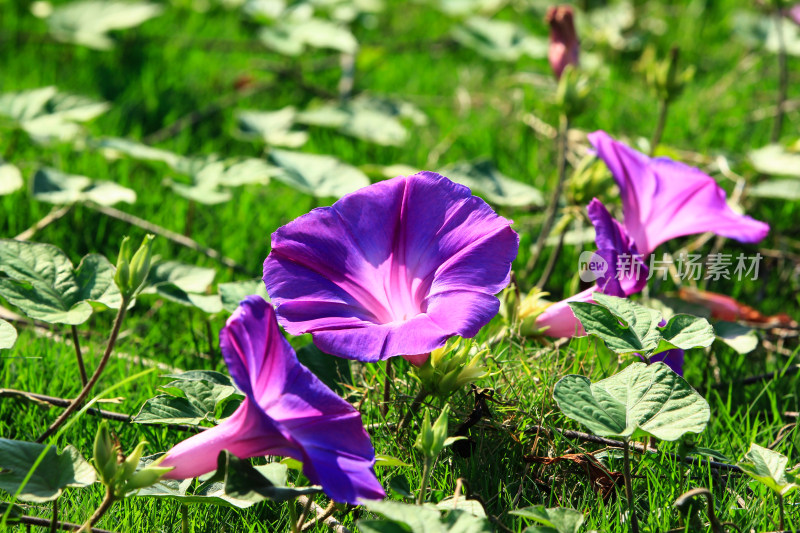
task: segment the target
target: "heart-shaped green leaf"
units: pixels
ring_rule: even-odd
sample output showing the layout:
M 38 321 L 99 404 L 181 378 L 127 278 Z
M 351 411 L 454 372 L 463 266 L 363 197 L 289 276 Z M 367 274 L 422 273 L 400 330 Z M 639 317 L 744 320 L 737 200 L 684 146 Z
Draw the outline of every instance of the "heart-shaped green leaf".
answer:
M 554 388 L 554 398 L 565 415 L 583 424 L 597 435 L 610 437 L 614 436 L 633 439 L 645 436 L 653 436 L 663 440 L 674 441 L 686 433 L 699 433 L 703 431 L 710 417 L 709 405 L 685 380 L 662 363 L 648 365 L 639 362 L 631 364 L 620 373 L 592 384 L 588 378 L 578 375 L 568 375 L 561 379 Z
M 270 160 L 282 170 L 275 178 L 300 191 L 318 197 L 340 197 L 370 184 L 367 176 L 362 171 L 331 156 L 312 154 L 274 149 L 270 153 Z
M 800 153 L 787 151 L 782 145 L 772 144 L 749 152 L 748 157 L 756 170 L 764 174 L 800 177 Z M 765 185 L 771 182 L 765 182 L 750 189 L 751 194 L 753 189 L 758 189 L 760 185 Z
M 658 327 L 662 319 L 659 312 L 636 304 L 627 299 L 610 296 L 598 292 L 592 295 L 597 304 L 585 302 L 569 302 L 569 306 L 588 334 L 593 334 L 603 340 L 610 349 L 620 354 L 640 353 L 649 356 L 674 348 L 687 349 L 710 346 L 715 337 L 714 330 L 706 319 L 685 315 L 673 315 L 663 327 Z
M 76 95 L 61 93 L 53 86 L 4 94 L 0 95 L 0 114 L 13 119 L 38 143 L 45 143 L 53 141 L 70 141 L 79 136 L 83 131 L 78 123 L 86 122 L 107 111 L 111 105 L 105 102 L 100 102 Z
M 443 515 L 439 509 L 432 505 L 421 506 L 392 501 L 380 501 L 376 500 L 363 502 L 367 510 L 382 516 L 386 520 L 362 520 L 358 522 L 359 530 L 368 533 L 399 533 L 403 532 L 418 533 L 488 533 L 492 531 L 488 520 L 461 509 L 451 509 Z
M 780 495 L 784 496 L 800 487 L 800 464 L 787 471 L 788 458 L 782 454 L 753 443 L 742 461 L 737 464 L 747 474 Z
M 0 196 L 9 194 L 21 188 L 23 184 L 23 180 L 19 169 L 13 165 L 0 159 Z
M 468 162 L 458 162 L 442 169 L 440 173 L 452 180 L 468 187 L 491 203 L 504 206 L 541 206 L 544 202 L 543 196 L 539 190 L 510 178 L 499 172 L 491 162 L 483 160 L 472 163 Z
M 466 20 L 452 31 L 453 38 L 461 44 L 474 50 L 488 59 L 496 61 L 516 61 L 523 55 L 538 58 L 546 57 L 548 48 L 547 39 L 529 34 L 520 26 L 510 21 L 489 19 L 481 16 L 473 16 Z
M 28 480 L 19 496 L 19 500 L 31 502 L 44 502 L 56 499 L 65 487 L 84 487 L 97 481 L 94 468 L 83 458 L 78 450 L 71 446 L 67 446 L 60 454 L 55 447 L 50 447 Z M 11 494 L 16 492 L 40 455 L 47 446 L 43 444 L 0 438 L 0 488 Z
M 110 31 L 132 28 L 160 14 L 163 10 L 162 6 L 147 2 L 141 2 L 110 0 L 84 0 L 66 4 L 55 9 L 48 20 L 49 29 L 54 38 L 63 42 L 78 44 L 99 50 L 108 50 L 114 46 L 114 41 L 106 34 Z
M 11 240 L 0 240 L 0 271 L 9 277 L 0 278 L 0 294 L 30 317 L 52 323 L 81 324 L 92 314 L 92 307 L 89 302 L 96 302 L 117 310 L 121 304 L 121 296 L 114 282 L 114 267 L 102 255 L 92 254 L 85 256 L 76 270 L 65 254 L 54 245 Z
M 290 148 L 298 148 L 308 141 L 308 132 L 293 129 L 296 121 L 297 112 L 294 107 L 290 106 L 276 111 L 265 111 L 243 110 L 236 113 L 238 134 L 247 139 L 255 137 L 261 139 L 267 144 L 273 146 L 280 146 Z
M 206 293 L 212 282 L 216 273 L 214 269 L 195 266 L 174 261 L 165 261 L 155 260 L 150 270 L 144 289 L 140 294 L 157 294 L 171 301 L 184 305 L 196 307 L 208 313 L 217 313 L 223 308 L 219 295 Z
M 210 481 L 223 481 L 225 494 L 237 500 L 249 501 L 254 503 L 265 500 L 280 502 L 294 499 L 301 495 L 319 494 L 322 490 L 320 486 L 291 487 L 287 485 L 287 466 L 279 463 L 274 463 L 260 467 L 254 467 L 248 461 L 240 459 L 226 450 L 222 450 L 218 457 L 218 467 L 216 472 L 211 476 Z
M 299 19 L 285 18 L 275 25 L 263 28 L 259 33 L 259 37 L 266 46 L 282 54 L 294 56 L 301 54 L 308 47 L 333 49 L 345 53 L 352 54 L 357 50 L 358 44 L 352 33 L 344 27 L 333 22 L 316 18 Z
M 67 174 L 54 169 L 46 168 L 41 168 L 34 174 L 32 192 L 35 199 L 42 201 L 57 204 L 70 204 L 80 202 L 90 201 L 100 205 L 111 206 L 120 202 L 135 203 L 137 194 L 133 190 L 110 181 L 94 180 L 84 176 Z
M 582 513 L 573 509 L 557 507 L 558 508 L 549 508 L 539 505 L 511 511 L 511 514 L 532 520 L 545 527 L 532 527 L 525 530 L 526 532 L 551 533 L 577 533 L 580 529 L 584 521 L 584 517 Z
M 256 279 L 218 284 L 218 291 L 220 296 L 223 309 L 232 313 L 237 309 L 240 303 L 246 296 L 253 295 L 258 295 L 269 301 L 264 282 L 260 278 Z
M 132 140 L 123 138 L 104 138 L 98 141 L 95 141 L 94 146 L 102 150 L 107 157 L 118 157 L 122 154 L 138 160 L 151 161 L 159 161 L 167 164 L 173 167 L 177 165 L 181 158 L 178 154 L 157 148 L 154 148 Z
M 15 328 L 8 322 L 4 320 L 0 319 L 0 349 L 7 349 L 11 348 L 15 344 L 17 337 L 17 333 Z
M 160 424 L 179 424 L 198 425 L 204 421 L 216 422 L 218 418 L 224 418 L 232 413 L 235 400 L 241 397 L 230 379 L 225 375 L 211 371 L 191 371 L 170 376 L 177 378 L 163 388 L 170 394 L 163 394 L 147 400 L 133 420 L 137 423 Z

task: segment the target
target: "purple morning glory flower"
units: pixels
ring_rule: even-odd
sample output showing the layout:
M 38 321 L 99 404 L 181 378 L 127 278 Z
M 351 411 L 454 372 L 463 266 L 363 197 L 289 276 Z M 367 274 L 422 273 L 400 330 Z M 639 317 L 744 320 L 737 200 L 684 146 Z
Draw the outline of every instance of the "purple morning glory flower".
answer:
M 649 255 L 659 244 L 676 237 L 708 232 L 749 243 L 761 241 L 769 231 L 769 225 L 744 215 L 737 214 L 726 204 L 726 194 L 712 178 L 698 169 L 665 157 L 651 158 L 613 139 L 604 131 L 596 131 L 588 136 L 598 155 L 606 163 L 619 187 L 622 198 L 625 226 L 643 255 Z
M 341 198 L 330 207 L 317 208 L 282 227 L 272 234 L 272 250 L 264 264 L 264 281 L 281 325 L 291 334 L 312 333 L 317 346 L 325 352 L 346 358 L 371 362 L 401 355 L 416 364 L 423 364 L 431 350 L 442 347 L 450 336 L 472 337 L 499 311 L 499 301 L 494 295 L 509 283 L 511 264 L 518 251 L 519 237 L 510 227 L 510 221 L 496 214 L 483 200 L 472 195 L 469 189 L 433 172 L 422 172 L 408 177 L 399 177 L 374 184 Z
M 326 494 L 335 501 L 357 504 L 359 499 L 382 499 L 385 494 L 373 471 L 375 459 L 370 439 L 363 427 L 359 412 L 329 389 L 311 372 L 299 363 L 293 350 L 279 330 L 272 307 L 259 296 L 248 296 L 239 306 L 220 333 L 220 347 L 234 382 L 246 396 L 233 415 L 219 424 L 180 443 L 169 451 L 161 466 L 174 467 L 165 477 L 176 479 L 195 477 L 215 470 L 218 453 L 224 448 L 241 458 L 269 455 L 289 456 L 303 463 L 303 472 L 312 483 L 321 485 Z
M 683 376 L 684 355 L 685 356 L 684 350 L 677 348 L 665 351 L 650 357 L 650 364 L 658 362 L 662 362 L 665 364 L 678 375 Z
M 586 209 L 595 228 L 595 241 L 598 249 L 594 254 L 593 258 L 599 257 L 605 262 L 607 269 L 597 277 L 595 285 L 571 297 L 553 304 L 546 308 L 535 320 L 535 326 L 539 329 L 547 327 L 543 334 L 552 337 L 568 337 L 585 335 L 585 331 L 569 307 L 568 302 L 593 302 L 592 295 L 597 291 L 613 296 L 624 297 L 641 291 L 647 280 L 648 268 L 640 259 L 636 245 L 626 232 L 623 226 L 613 218 L 603 204 L 595 197 Z

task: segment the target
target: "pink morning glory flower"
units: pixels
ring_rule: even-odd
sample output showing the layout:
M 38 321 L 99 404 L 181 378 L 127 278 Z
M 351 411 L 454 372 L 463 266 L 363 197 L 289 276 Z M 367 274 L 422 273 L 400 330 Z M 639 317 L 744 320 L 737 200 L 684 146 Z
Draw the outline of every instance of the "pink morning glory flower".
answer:
M 556 79 L 560 79 L 563 71 L 567 65 L 578 66 L 580 45 L 574 25 L 573 12 L 571 6 L 550 6 L 546 16 L 546 21 L 550 27 L 550 41 L 548 53 L 548 58 L 555 75 Z
M 786 16 L 796 24 L 800 25 L 800 3 L 795 4 L 786 10 Z
M 440 348 L 452 336 L 472 337 L 499 312 L 499 302 L 495 295 L 509 283 L 511 264 L 518 252 L 519 236 L 510 228 L 510 221 L 496 214 L 483 200 L 472 195 L 469 189 L 433 172 L 422 172 L 379 182 L 345 196 L 329 207 L 317 208 L 282 227 L 272 234 L 272 250 L 265 262 L 263 278 L 281 324 L 290 334 L 312 333 L 315 343 L 322 351 L 345 358 L 371 362 L 401 355 L 415 364 L 423 364 L 432 349 Z
M 707 232 L 749 243 L 761 241 L 769 231 L 769 226 L 748 216 L 735 213 L 726 203 L 726 194 L 712 178 L 698 169 L 665 157 L 651 158 L 613 139 L 604 131 L 596 131 L 588 136 L 598 155 L 607 165 L 619 187 L 622 198 L 625 227 L 643 255 L 649 255 L 659 244 L 677 237 Z
M 593 302 L 592 295 L 597 291 L 614 296 L 624 297 L 641 291 L 647 281 L 648 269 L 639 257 L 636 245 L 626 232 L 623 226 L 613 218 L 603 204 L 596 198 L 590 202 L 587 210 L 596 232 L 595 242 L 598 248 L 593 257 L 602 260 L 608 268 L 597 277 L 595 285 L 571 297 L 553 304 L 546 308 L 535 320 L 535 328 L 540 329 L 547 327 L 543 334 L 552 337 L 568 337 L 585 335 L 585 331 L 569 306 L 569 302 Z
M 289 456 L 303 463 L 303 472 L 312 483 L 321 485 L 326 494 L 335 501 L 357 504 L 359 499 L 382 499 L 385 494 L 373 471 L 375 459 L 370 439 L 363 427 L 359 412 L 329 389 L 311 372 L 299 363 L 294 351 L 279 330 L 272 307 L 259 296 L 248 296 L 239 306 L 220 333 L 220 347 L 234 382 L 245 395 L 245 399 L 233 415 L 216 426 L 189 438 L 169 450 L 161 466 L 175 468 L 165 476 L 176 480 L 194 477 L 216 470 L 218 453 L 224 449 L 241 458 L 269 455 Z

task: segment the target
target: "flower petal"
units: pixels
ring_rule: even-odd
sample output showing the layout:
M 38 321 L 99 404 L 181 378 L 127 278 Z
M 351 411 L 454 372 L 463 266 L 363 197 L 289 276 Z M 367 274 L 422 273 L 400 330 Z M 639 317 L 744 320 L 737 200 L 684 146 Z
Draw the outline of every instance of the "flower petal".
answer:
M 568 304 L 570 302 L 593 302 L 592 294 L 599 289 L 596 285 L 573 296 L 555 303 L 546 308 L 535 320 L 535 326 L 539 329 L 547 328 L 543 333 L 552 338 L 582 336 L 586 334 L 584 329 L 573 313 Z
M 613 139 L 602 130 L 589 134 L 589 139 L 610 170 L 620 188 L 626 227 L 642 253 L 647 256 L 660 244 L 673 238 L 699 233 L 710 232 L 744 242 L 757 242 L 764 238 L 770 229 L 768 225 L 744 215 L 737 214 L 726 204 L 726 194 L 716 183 L 714 179 L 695 168 L 666 158 L 650 158 Z
M 286 439 L 249 399 L 245 399 L 233 415 L 214 427 L 205 430 L 181 442 L 169 450 L 166 457 L 160 466 L 175 468 L 164 477 L 175 479 L 182 479 L 196 477 L 215 470 L 217 466 L 217 457 L 220 451 L 226 449 L 238 457 L 243 458 L 267 455 L 282 455 L 295 457 L 299 455 L 295 445 Z
M 435 173 L 425 172 L 381 182 L 347 195 L 329 207 L 315 209 L 273 233 L 273 248 L 264 265 L 264 280 L 281 323 L 292 334 L 311 332 L 319 349 L 346 358 L 375 361 L 394 356 L 423 354 L 441 346 L 452 335 L 472 336 L 499 310 L 499 302 L 493 295 L 507 285 L 519 240 L 509 221 L 497 215 L 482 199 L 472 196 L 469 189 Z M 466 302 L 478 308 L 468 310 L 444 308 Z
M 374 451 L 357 411 L 320 381 L 313 373 L 300 364 L 293 350 L 279 330 L 272 307 L 260 296 L 248 296 L 229 320 L 220 335 L 220 345 L 223 356 L 236 383 L 246 394 L 246 399 L 234 415 L 217 426 L 185 441 L 171 450 L 167 459 L 183 467 L 174 476 L 189 473 L 192 477 L 214 469 L 216 454 L 223 448 L 242 458 L 264 455 L 287 455 L 303 462 L 305 475 L 314 483 L 321 484 L 325 492 L 334 500 L 355 504 L 359 498 L 371 499 L 383 497 L 383 491 L 373 472 Z M 193 455 L 197 464 L 190 465 Z

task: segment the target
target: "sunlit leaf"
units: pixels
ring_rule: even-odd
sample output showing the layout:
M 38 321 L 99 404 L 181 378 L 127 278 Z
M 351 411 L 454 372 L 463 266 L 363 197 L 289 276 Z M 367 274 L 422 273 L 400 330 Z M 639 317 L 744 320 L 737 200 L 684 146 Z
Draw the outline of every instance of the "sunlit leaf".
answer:
M 319 486 L 291 487 L 287 485 L 287 467 L 279 463 L 274 463 L 258 467 L 252 466 L 248 461 L 240 459 L 226 450 L 222 450 L 218 457 L 218 467 L 216 472 L 210 479 L 215 481 L 223 480 L 225 494 L 238 500 L 250 501 L 254 503 L 265 500 L 280 502 L 294 499 L 301 495 L 310 495 L 319 493 L 323 490 Z
M 447 166 L 439 172 L 452 180 L 468 187 L 474 192 L 483 196 L 491 203 L 498 205 L 511 206 L 541 206 L 544 202 L 541 192 L 533 187 L 512 179 L 499 172 L 491 162 L 486 161 L 471 162 L 460 162 Z
M 636 13 L 632 2 L 624 1 L 609 3 L 591 10 L 584 16 L 576 16 L 576 23 L 578 35 L 585 35 L 595 42 L 605 44 L 617 50 L 635 50 L 641 48 L 643 40 L 641 34 L 634 30 L 636 19 Z
M 438 0 L 434 3 L 438 9 L 449 16 L 455 17 L 459 17 L 481 12 L 490 13 L 498 11 L 508 0 Z M 419 0 L 423 3 L 427 3 L 430 0 Z
M 536 58 L 543 58 L 547 56 L 548 42 L 546 38 L 531 35 L 519 25 L 505 20 L 496 20 L 474 15 L 452 30 L 453 38 L 461 44 L 492 60 L 501 61 L 517 61 L 523 54 Z
M 22 187 L 23 181 L 20 171 L 17 167 L 0 159 L 0 196 L 12 193 Z
M 800 177 L 800 153 L 788 151 L 785 147 L 777 144 L 771 144 L 749 152 L 748 157 L 756 170 L 765 174 L 774 175 L 793 176 Z
M 44 502 L 56 499 L 65 487 L 84 487 L 96 482 L 95 470 L 81 455 L 79 451 L 69 444 L 58 454 L 56 447 L 50 447 L 26 484 L 19 496 L 20 500 L 30 502 Z M 15 493 L 46 446 L 43 444 L 0 438 L 0 488 L 11 494 Z
M 362 171 L 331 156 L 272 149 L 269 155 L 271 161 L 282 170 L 275 178 L 300 191 L 317 197 L 340 197 L 370 184 L 368 178 Z
M 385 520 L 362 520 L 358 522 L 359 530 L 366 533 L 488 533 L 493 531 L 488 521 L 484 518 L 476 516 L 469 512 L 459 509 L 453 509 L 443 513 L 433 505 L 420 506 L 393 501 L 375 501 L 364 502 L 365 507 L 371 512 L 381 515 Z
M 224 159 L 214 155 L 201 157 L 188 157 L 179 159 L 173 168 L 178 172 L 190 177 L 191 183 L 167 180 L 167 184 L 178 194 L 191 200 L 208 205 L 216 204 L 228 201 L 231 197 L 231 193 L 225 188 L 249 184 L 265 184 L 269 182 L 271 177 L 276 175 L 281 171 L 263 159 L 251 158 L 242 158 Z
M 674 441 L 686 433 L 699 433 L 704 430 L 710 417 L 709 405 L 684 379 L 662 363 L 646 364 L 637 362 L 632 364 L 619 373 L 593 384 L 587 377 L 576 375 L 565 376 L 555 386 L 553 395 L 561 410 L 565 415 L 579 422 L 597 435 L 609 437 L 613 436 L 634 439 L 645 436 L 653 436 L 663 440 Z
M 152 18 L 161 14 L 163 9 L 160 5 L 147 2 L 141 2 L 110 0 L 81 0 L 57 7 L 49 17 L 48 23 L 51 34 L 60 41 L 77 44 L 100 50 L 111 49 L 114 45 L 114 41 L 107 35 L 108 31 L 126 29 L 135 27 Z
M 69 204 L 88 201 L 107 206 L 115 205 L 120 202 L 135 203 L 136 199 L 135 191 L 110 181 L 94 180 L 84 176 L 68 174 L 49 168 L 41 168 L 33 175 L 32 192 L 35 199 L 42 201 L 57 204 Z
M 119 153 L 138 160 L 153 161 L 158 161 L 163 162 L 173 167 L 177 166 L 181 156 L 172 152 L 152 147 L 129 139 L 121 138 L 105 138 L 96 142 L 96 146 L 104 151 L 108 155 L 119 157 Z
M 553 508 L 549 508 L 539 505 L 511 511 L 510 514 L 520 516 L 534 521 L 544 527 L 533 527 L 526 529 L 526 533 L 577 533 L 581 528 L 584 521 L 584 517 L 582 513 L 573 509 L 559 507 Z
M 780 37 L 774 17 L 755 12 L 740 11 L 733 14 L 733 34 L 745 43 L 754 47 L 763 48 L 772 53 L 777 53 L 780 48 L 781 36 L 787 54 L 796 56 L 800 56 L 800 26 L 785 18 L 780 18 Z
M 765 448 L 753 443 L 742 461 L 737 464 L 748 475 L 766 486 L 771 490 L 783 496 L 795 490 L 800 488 L 800 464 L 787 471 L 788 458 L 781 453 Z
M 4 320 L 0 319 L 0 349 L 7 349 L 12 347 L 15 343 L 17 338 L 17 334 L 16 330 L 13 325 L 8 322 Z
M 0 271 L 9 277 L 0 278 L 0 294 L 30 317 L 52 323 L 81 324 L 92 314 L 92 307 L 89 302 L 96 302 L 117 310 L 121 304 L 121 297 L 113 280 L 114 268 L 105 257 L 95 254 L 90 254 L 84 257 L 77 269 L 73 269 L 73 265 L 64 253 L 53 245 L 11 240 L 0 240 Z
M 596 304 L 585 302 L 568 302 L 569 306 L 588 334 L 593 334 L 603 340 L 610 349 L 620 354 L 640 353 L 652 355 L 674 348 L 686 349 L 709 346 L 715 338 L 714 331 L 706 319 L 681 314 L 673 315 L 663 327 L 658 325 L 662 320 L 660 312 L 634 303 L 628 299 L 605 295 L 599 292 L 593 295 Z
M 752 328 L 733 322 L 727 322 L 721 321 L 714 324 L 714 329 L 719 339 L 741 354 L 746 354 L 751 352 L 759 345 L 759 339 L 755 332 Z
M 269 145 L 296 148 L 306 143 L 308 139 L 308 133 L 304 131 L 293 130 L 297 116 L 297 112 L 294 107 L 290 106 L 276 111 L 262 111 L 244 110 L 236 113 L 239 134 L 246 138 L 258 137 Z
M 107 111 L 110 107 L 108 103 L 96 101 L 80 96 L 58 92 L 53 86 L 17 92 L 0 94 L 0 115 L 6 116 L 16 121 L 37 143 L 45 143 L 53 141 L 70 141 L 81 135 L 82 129 L 78 123 L 86 122 Z
M 241 301 L 247 296 L 257 294 L 269 302 L 269 299 L 264 282 L 260 279 L 223 283 L 218 284 L 218 291 L 221 298 L 222 305 L 224 309 L 232 313 L 237 309 Z
M 463 511 L 473 516 L 483 518 L 487 516 L 483 505 L 477 500 L 460 497 L 457 500 L 451 496 L 440 501 L 436 505 L 436 507 L 444 511 L 456 510 Z
M 222 310 L 222 303 L 218 294 L 206 294 L 217 272 L 213 269 L 195 266 L 174 261 L 162 261 L 156 260 L 150 270 L 144 289 L 140 294 L 157 294 L 174 302 L 189 306 L 195 306 L 208 313 L 214 313 Z
M 199 425 L 203 422 L 218 422 L 217 416 L 223 418 L 231 414 L 225 408 L 229 401 L 241 398 L 231 380 L 225 375 L 211 371 L 191 371 L 180 374 L 165 376 L 178 378 L 163 387 L 169 393 L 159 395 L 146 401 L 137 415 L 133 418 L 133 422 L 152 424 L 176 424 Z
M 284 19 L 272 26 L 263 28 L 259 33 L 259 37 L 266 46 L 282 54 L 293 56 L 303 53 L 306 47 L 333 49 L 345 53 L 354 53 L 358 46 L 356 39 L 349 30 L 333 22 L 322 19 L 311 18 L 303 20 L 289 19 Z

